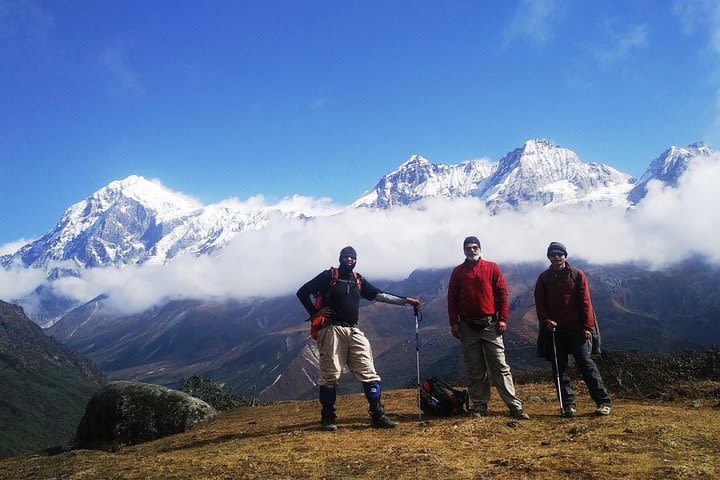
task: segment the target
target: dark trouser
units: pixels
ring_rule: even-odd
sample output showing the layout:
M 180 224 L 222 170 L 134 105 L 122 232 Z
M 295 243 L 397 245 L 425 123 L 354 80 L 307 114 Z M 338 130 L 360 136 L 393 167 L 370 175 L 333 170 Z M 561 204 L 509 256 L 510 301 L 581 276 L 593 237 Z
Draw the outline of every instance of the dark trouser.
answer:
M 319 399 L 322 406 L 321 414 L 323 418 L 335 418 L 335 409 L 334 407 L 336 399 L 336 387 L 328 387 L 320 386 L 319 393 Z
M 589 343 L 585 339 L 583 331 L 563 331 L 557 330 L 555 334 L 557 354 L 557 360 L 561 386 L 562 402 L 564 406 L 575 405 L 575 397 L 567 371 L 568 355 L 572 355 L 583 380 L 587 387 L 590 395 L 598 406 L 605 403 L 610 404 L 611 398 L 603 382 L 596 365 L 591 356 Z M 554 362 L 552 366 L 554 372 Z

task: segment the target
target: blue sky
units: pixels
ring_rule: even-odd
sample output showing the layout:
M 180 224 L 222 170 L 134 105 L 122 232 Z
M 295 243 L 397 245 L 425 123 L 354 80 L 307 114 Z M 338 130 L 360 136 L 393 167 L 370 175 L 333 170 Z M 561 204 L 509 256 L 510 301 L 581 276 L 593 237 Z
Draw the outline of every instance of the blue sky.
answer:
M 134 174 L 160 179 L 164 185 L 208 203 L 263 194 L 269 203 L 293 194 L 332 198 L 337 204 L 348 204 L 414 153 L 438 163 L 453 163 L 483 157 L 497 160 L 529 138 L 545 138 L 575 151 L 583 161 L 600 161 L 639 177 L 651 161 L 668 147 L 703 140 L 716 149 L 720 147 L 720 7 L 717 1 L 571 1 L 567 0 L 442 2 L 316 1 L 74 1 L 0 0 L 0 225 L 0 244 L 40 235 L 54 226 L 66 208 L 110 182 Z

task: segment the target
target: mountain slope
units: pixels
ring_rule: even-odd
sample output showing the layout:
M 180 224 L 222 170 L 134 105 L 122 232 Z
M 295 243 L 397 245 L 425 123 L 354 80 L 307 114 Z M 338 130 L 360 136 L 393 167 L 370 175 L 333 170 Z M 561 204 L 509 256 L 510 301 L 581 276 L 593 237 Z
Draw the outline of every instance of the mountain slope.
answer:
M 501 210 L 509 208 L 521 208 L 534 205 L 551 207 L 571 203 L 590 203 L 600 201 L 612 204 L 623 204 L 625 196 L 632 186 L 632 177 L 601 163 L 582 163 L 574 152 L 568 149 L 556 146 L 545 140 L 529 140 L 521 147 L 510 152 L 500 160 L 498 168 L 489 180 L 490 187 L 477 196 L 486 201 L 490 210 L 496 213 Z
M 455 165 L 434 164 L 419 155 L 413 156 L 396 170 L 384 176 L 372 190 L 354 202 L 353 207 L 368 207 L 386 209 L 396 205 L 407 205 L 425 197 L 444 197 L 475 196 L 485 201 L 493 214 L 506 209 L 522 209 L 532 205 L 552 207 L 571 204 L 591 204 L 598 202 L 624 206 L 627 194 L 633 186 L 632 177 L 601 163 L 582 163 L 574 152 L 568 149 L 556 146 L 545 140 L 528 140 L 524 145 L 511 151 L 497 163 L 492 164 L 481 161 L 466 162 Z
M 0 393 L 0 457 L 43 448 L 66 441 L 74 436 L 76 426 L 84 411 L 86 403 L 92 395 L 105 381 L 103 374 L 89 361 L 43 333 L 40 328 L 27 318 L 20 307 L 0 301 Z
M 407 205 L 422 198 L 431 197 L 446 197 L 450 198 L 469 195 L 472 191 L 485 188 L 485 183 L 497 166 L 481 161 L 471 161 L 453 165 L 433 164 L 423 157 L 418 155 L 414 155 L 394 171 L 382 177 L 373 189 L 351 204 L 352 208 L 362 206 L 385 209 L 397 205 Z
M 132 379 L 173 386 L 182 378 L 197 372 L 228 384 L 238 393 L 246 395 L 254 388 L 263 400 L 281 400 L 303 398 L 314 395 L 318 376 L 317 348 L 309 336 L 309 325 L 303 321 L 307 316 L 294 295 L 279 298 L 216 302 L 178 301 L 136 315 L 126 316 L 105 312 L 100 298 L 66 315 L 47 332 L 93 359 L 114 379 Z M 604 347 L 617 350 L 633 349 L 655 353 L 705 347 L 720 338 L 720 325 L 715 320 L 720 309 L 720 268 L 696 259 L 657 272 L 635 265 L 605 266 L 579 264 L 589 278 L 593 301 L 602 329 Z M 401 282 L 374 282 L 380 289 L 418 297 L 422 300 L 424 319 L 420 325 L 421 355 L 424 364 L 450 380 L 463 381 L 459 342 L 451 336 L 447 322 L 446 295 L 450 269 L 417 271 Z M 360 314 L 362 328 L 371 342 L 377 368 L 387 388 L 405 387 L 413 381 L 415 370 L 415 335 L 412 309 L 376 303 L 363 305 Z M 534 353 L 537 330 L 533 293 L 536 277 L 546 266 L 542 264 L 503 265 L 510 297 L 509 331 L 505 336 L 508 361 L 514 369 L 532 369 L 542 365 Z M 353 391 L 357 386 L 350 375 L 346 375 L 340 391 Z
M 687 170 L 688 166 L 695 158 L 706 157 L 714 153 L 713 150 L 702 142 L 697 143 L 681 147 L 672 146 L 653 161 L 632 190 L 628 195 L 628 199 L 631 203 L 636 204 L 647 194 L 647 184 L 652 180 L 658 180 L 664 184 L 672 187 L 676 187 L 680 176 Z
M 238 231 L 262 229 L 273 215 L 288 218 L 307 218 L 303 212 L 263 207 L 251 208 L 232 201 L 205 206 L 183 195 L 171 191 L 156 183 L 137 176 L 131 176 L 123 180 L 112 182 L 86 199 L 71 206 L 57 225 L 42 237 L 24 246 L 14 254 L 0 258 L 0 263 L 5 266 L 14 265 L 59 271 L 61 275 L 71 273 L 74 269 L 147 263 L 161 263 L 180 255 L 196 255 L 212 253 L 223 247 Z

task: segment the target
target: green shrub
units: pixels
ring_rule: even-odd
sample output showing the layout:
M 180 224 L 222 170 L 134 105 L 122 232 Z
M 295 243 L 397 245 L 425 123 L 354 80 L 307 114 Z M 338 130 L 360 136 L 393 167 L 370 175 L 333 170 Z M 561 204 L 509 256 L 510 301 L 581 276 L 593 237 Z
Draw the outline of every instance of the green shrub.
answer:
M 686 350 L 661 356 L 635 351 L 615 351 L 605 350 L 595 360 L 606 387 L 614 393 L 629 396 L 638 396 L 646 398 L 666 398 L 670 390 L 677 385 L 689 382 L 711 381 L 720 382 L 720 351 L 714 346 L 706 351 Z M 550 368 L 527 371 L 518 371 L 513 373 L 514 381 L 518 384 L 540 383 L 554 381 L 554 376 Z M 579 379 L 579 375 L 572 361 L 567 370 L 572 379 Z
M 213 406 L 217 410 L 229 410 L 244 406 L 254 406 L 259 404 L 254 398 L 249 399 L 233 393 L 230 387 L 216 383 L 213 379 L 195 374 L 190 377 L 181 379 L 179 383 L 179 390 L 202 400 Z

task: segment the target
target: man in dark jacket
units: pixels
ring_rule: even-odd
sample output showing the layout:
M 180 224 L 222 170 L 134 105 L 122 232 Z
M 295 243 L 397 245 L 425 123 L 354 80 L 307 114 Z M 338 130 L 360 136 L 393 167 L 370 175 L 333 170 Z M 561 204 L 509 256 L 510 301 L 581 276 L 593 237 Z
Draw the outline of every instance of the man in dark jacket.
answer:
M 469 236 L 463 241 L 463 250 L 467 260 L 452 271 L 448 288 L 448 314 L 452 335 L 461 340 L 461 346 L 468 379 L 468 392 L 473 405 L 471 413 L 475 417 L 485 416 L 490 395 L 490 378 L 509 409 L 512 417 L 519 419 L 530 418 L 523 410 L 521 401 L 516 397 L 513 379 L 505 357 L 502 335 L 507 330 L 508 310 L 508 294 L 503 276 L 497 264 L 482 259 L 480 253 L 480 242 L 475 236 Z
M 551 264 L 549 269 L 538 276 L 534 292 L 539 328 L 545 329 L 555 335 L 558 372 L 553 363 L 553 373 L 559 376 L 564 416 L 573 417 L 576 412 L 575 397 L 567 371 L 568 355 L 572 355 L 590 394 L 597 406 L 595 411 L 597 415 L 608 415 L 611 411 L 611 398 L 604 385 L 598 369 L 591 356 L 590 342 L 595 325 L 593 309 L 586 277 L 579 268 L 573 276 L 573 268 L 567 261 L 567 250 L 562 243 L 552 241 L 547 250 L 547 256 Z M 577 286 L 573 277 L 577 278 Z
M 337 430 L 334 404 L 336 400 L 336 387 L 340 380 L 343 366 L 347 366 L 353 375 L 362 383 L 364 392 L 369 404 L 369 413 L 371 417 L 371 426 L 375 428 L 394 428 L 396 423 L 388 419 L 380 401 L 381 391 L 380 378 L 375 370 L 370 344 L 358 325 L 360 298 L 398 305 L 410 304 L 414 307 L 420 307 L 419 300 L 382 292 L 361 276 L 353 271 L 357 261 L 357 254 L 353 247 L 347 246 L 340 251 L 339 266 L 334 279 L 332 269 L 323 271 L 296 291 L 298 297 L 312 318 L 319 316 L 325 317 L 326 321 L 318 333 L 317 342 L 320 358 L 319 400 L 322 406 L 321 417 L 321 428 L 325 430 Z M 312 300 L 312 295 L 321 294 L 323 300 L 321 308 L 317 309 Z

